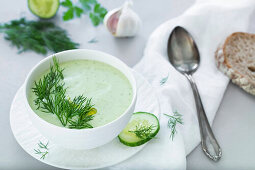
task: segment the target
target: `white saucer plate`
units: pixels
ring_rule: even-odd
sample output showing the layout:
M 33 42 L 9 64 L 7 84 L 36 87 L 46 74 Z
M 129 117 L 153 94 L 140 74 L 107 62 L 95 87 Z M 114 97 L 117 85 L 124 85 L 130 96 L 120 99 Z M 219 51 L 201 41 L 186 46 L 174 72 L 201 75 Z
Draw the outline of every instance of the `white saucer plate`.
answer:
M 23 85 L 17 92 L 12 104 L 10 111 L 10 120 L 11 128 L 16 140 L 23 149 L 30 155 L 40 161 L 53 166 L 61 168 L 70 169 L 91 169 L 102 168 L 114 165 L 123 161 L 131 157 L 143 148 L 146 145 L 142 145 L 137 147 L 130 147 L 126 146 L 119 142 L 118 138 L 116 138 L 109 143 L 100 147 L 94 149 L 88 150 L 74 150 L 62 148 L 55 144 L 50 141 L 48 146 L 49 152 L 44 159 L 40 159 L 41 156 L 36 154 L 34 150 L 38 148 L 38 142 L 41 141 L 44 143 L 48 143 L 48 139 L 41 135 L 39 131 L 33 126 L 30 120 L 24 104 L 24 98 L 22 90 L 24 90 Z M 137 101 L 135 109 L 135 112 L 139 111 L 143 111 L 153 113 L 158 117 L 160 112 L 159 105 L 156 94 L 149 83 L 137 72 L 133 71 L 135 77 L 137 82 Z

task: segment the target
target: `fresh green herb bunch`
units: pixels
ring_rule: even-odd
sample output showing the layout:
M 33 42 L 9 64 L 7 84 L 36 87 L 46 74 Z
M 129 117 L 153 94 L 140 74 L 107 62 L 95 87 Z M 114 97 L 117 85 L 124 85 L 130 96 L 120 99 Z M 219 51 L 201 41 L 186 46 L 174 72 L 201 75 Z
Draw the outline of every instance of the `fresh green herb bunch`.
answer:
M 74 17 L 75 16 L 79 18 L 80 18 L 82 13 L 89 15 L 90 19 L 94 26 L 98 26 L 99 24 L 103 22 L 104 16 L 106 15 L 107 11 L 104 7 L 102 7 L 100 3 L 97 2 L 97 0 L 79 0 L 79 5 L 74 5 L 71 0 L 65 0 L 61 2 L 61 5 L 67 8 L 67 10 L 68 11 L 64 12 L 63 19 L 65 21 L 73 19 Z
M 78 44 L 73 42 L 68 36 L 67 32 L 63 29 L 57 26 L 53 23 L 48 21 L 29 21 L 24 18 L 17 20 L 13 20 L 9 23 L 1 24 L 0 27 L 0 32 L 3 32 L 5 35 L 5 39 L 11 41 L 11 43 L 19 49 L 19 53 L 29 50 L 31 50 L 41 54 L 46 54 L 48 50 L 55 52 L 59 52 L 65 50 L 74 49 L 78 47 Z
M 67 88 L 64 87 L 63 79 L 64 79 L 63 73 L 63 69 L 60 68 L 56 57 L 53 57 L 53 66 L 50 66 L 50 72 L 48 73 L 41 79 L 37 82 L 35 82 L 35 86 L 32 89 L 36 96 L 34 102 L 38 109 L 42 111 L 47 113 L 51 113 L 56 115 L 63 126 L 70 128 L 78 129 L 89 128 L 93 128 L 88 122 L 93 119 L 93 117 L 96 112 L 96 110 L 91 103 L 91 99 L 86 98 L 82 95 L 80 95 L 72 100 L 72 99 L 66 96 L 66 92 Z
M 147 126 L 140 124 L 138 124 L 135 129 L 136 130 L 129 130 L 129 132 L 133 133 L 138 137 L 141 139 L 145 139 L 152 138 L 151 136 L 152 132 L 156 126 L 153 125 Z

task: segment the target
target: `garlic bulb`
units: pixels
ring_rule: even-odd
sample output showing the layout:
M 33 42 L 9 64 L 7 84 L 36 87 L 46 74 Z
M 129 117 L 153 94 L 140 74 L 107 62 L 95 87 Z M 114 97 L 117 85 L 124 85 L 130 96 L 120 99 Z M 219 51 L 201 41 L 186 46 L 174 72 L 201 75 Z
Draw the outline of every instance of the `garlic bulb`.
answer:
M 109 32 L 113 34 L 114 36 L 119 37 L 131 37 L 135 35 L 138 31 L 140 27 L 141 23 L 141 21 L 137 14 L 131 9 L 131 7 L 133 4 L 131 0 L 129 0 L 125 2 L 122 7 L 118 8 L 112 10 L 107 13 L 104 19 L 104 23 Z

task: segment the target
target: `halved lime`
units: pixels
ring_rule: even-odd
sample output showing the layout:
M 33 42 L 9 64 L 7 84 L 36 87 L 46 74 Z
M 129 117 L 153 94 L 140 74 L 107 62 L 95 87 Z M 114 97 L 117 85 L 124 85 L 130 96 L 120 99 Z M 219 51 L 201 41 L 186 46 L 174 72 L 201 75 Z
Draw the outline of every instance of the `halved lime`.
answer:
M 48 19 L 53 17 L 56 13 L 59 7 L 59 0 L 28 0 L 28 6 L 31 12 L 37 16 L 41 18 Z
M 133 113 L 133 114 L 130 121 L 129 122 L 122 132 L 118 135 L 120 142 L 128 146 L 132 146 L 132 147 L 141 145 L 147 142 L 157 135 L 156 134 L 159 132 L 160 127 L 159 122 L 156 116 L 153 114 L 146 112 L 135 112 L 137 113 Z M 141 136 L 139 137 L 135 132 L 134 134 L 134 130 L 138 130 L 136 129 L 140 127 L 144 128 L 141 130 L 147 129 L 145 128 L 151 127 L 150 131 L 148 132 L 150 133 L 145 136 Z

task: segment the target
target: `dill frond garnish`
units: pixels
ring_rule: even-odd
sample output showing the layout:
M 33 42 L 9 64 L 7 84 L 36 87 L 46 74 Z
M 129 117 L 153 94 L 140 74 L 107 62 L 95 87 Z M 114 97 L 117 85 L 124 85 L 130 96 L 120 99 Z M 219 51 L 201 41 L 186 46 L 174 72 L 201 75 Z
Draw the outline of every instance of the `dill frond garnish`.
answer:
M 19 49 L 19 53 L 30 50 L 37 52 L 35 53 L 45 54 L 49 51 L 58 52 L 71 49 L 76 49 L 79 44 L 74 42 L 68 37 L 68 33 L 63 29 L 57 26 L 53 23 L 48 21 L 29 21 L 24 18 L 17 20 L 13 20 L 9 22 L 11 23 L 0 24 L 0 32 L 4 33 L 6 41 L 8 40 L 15 46 Z
M 134 130 L 129 130 L 129 132 L 133 133 L 138 137 L 141 139 L 153 138 L 151 136 L 152 132 L 156 126 L 153 125 L 147 126 L 140 124 L 138 124 Z
M 38 145 L 40 148 L 48 150 L 48 147 L 49 141 L 45 144 L 40 141 L 39 141 Z
M 89 43 L 97 43 L 99 41 L 95 38 L 92 38 L 92 39 L 87 42 Z
M 42 151 L 39 149 L 35 149 L 34 148 L 35 154 L 39 154 L 43 155 L 39 158 L 41 159 L 45 159 L 45 158 L 48 153 L 48 151 Z
M 178 124 L 183 124 L 182 116 L 183 115 L 179 114 L 176 110 L 173 115 L 163 114 L 168 117 L 169 117 L 168 123 L 168 127 L 169 127 L 171 131 L 170 138 L 173 140 L 174 137 L 177 132 L 176 127 L 177 124 L 180 123 Z
M 161 85 L 165 84 L 167 81 L 169 76 L 169 72 L 168 75 L 165 77 L 161 79 L 160 84 Z
M 63 78 L 64 80 L 63 71 L 65 69 L 61 69 L 57 60 L 56 57 L 53 57 L 53 66 L 50 66 L 50 71 L 37 82 L 35 82 L 35 86 L 32 89 L 36 96 L 34 102 L 38 109 L 42 111 L 42 112 L 55 114 L 63 126 L 65 127 L 77 129 L 92 128 L 92 127 L 88 122 L 93 119 L 93 117 L 96 112 L 96 110 L 91 103 L 91 99 L 89 99 L 81 95 L 78 96 L 71 100 L 67 95 L 66 97 L 66 92 L 67 88 L 64 87 Z M 93 111 L 93 114 L 90 112 Z
M 35 153 L 36 154 L 41 155 L 40 159 L 45 159 L 46 155 L 50 152 L 47 151 L 49 150 L 48 147 L 49 141 L 45 144 L 40 141 L 39 142 L 37 145 L 40 146 L 38 147 L 42 149 L 41 150 L 39 149 L 34 149 Z

